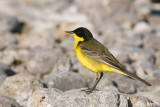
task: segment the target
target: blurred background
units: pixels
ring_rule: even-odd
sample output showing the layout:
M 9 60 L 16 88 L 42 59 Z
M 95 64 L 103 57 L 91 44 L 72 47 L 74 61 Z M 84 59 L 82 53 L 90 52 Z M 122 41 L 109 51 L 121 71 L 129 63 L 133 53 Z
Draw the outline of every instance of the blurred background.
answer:
M 6 98 L 0 97 L 0 101 L 10 98 L 7 101 L 11 102 L 18 107 L 19 104 L 24 105 L 31 94 L 29 92 L 41 87 L 50 88 L 56 88 L 63 91 L 91 86 L 95 78 L 95 74 L 82 67 L 77 58 L 74 51 L 74 38 L 63 31 L 73 30 L 79 27 L 86 27 L 92 32 L 94 37 L 109 48 L 110 52 L 129 70 L 152 84 L 152 87 L 149 87 L 136 80 L 112 73 L 106 74 L 100 82 L 97 87 L 100 90 L 113 90 L 121 93 L 137 95 L 146 97 L 158 104 L 160 103 L 160 0 L 91 0 L 93 1 L 85 0 L 0 0 L 0 96 L 6 96 Z M 20 95 L 25 92 L 25 97 Z

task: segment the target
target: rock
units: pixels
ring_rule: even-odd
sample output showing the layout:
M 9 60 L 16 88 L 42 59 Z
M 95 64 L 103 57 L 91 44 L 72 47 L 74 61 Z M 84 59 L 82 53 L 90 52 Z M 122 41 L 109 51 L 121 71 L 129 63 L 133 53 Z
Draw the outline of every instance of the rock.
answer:
M 27 74 L 18 74 L 7 78 L 3 83 L 0 88 L 0 96 L 4 96 L 8 97 L 12 99 L 14 99 L 22 106 L 24 106 L 25 105 L 27 100 L 32 93 L 36 90 L 40 88 L 42 88 L 42 84 L 31 75 Z
M 127 94 L 132 94 L 136 93 L 137 89 L 137 84 L 135 83 L 139 81 L 128 78 L 127 77 L 118 75 L 115 79 L 112 80 L 115 81 L 116 85 L 117 83 L 117 87 L 119 91 L 119 92 Z
M 62 58 L 58 60 L 53 69 L 52 72 L 57 71 L 68 71 L 72 69 L 71 59 L 65 56 L 63 57 Z
M 14 50 L 4 50 L 4 51 L 0 53 L 0 58 L 2 62 L 8 65 L 11 65 L 14 61 L 17 54 L 18 53 Z
M 158 105 L 160 105 L 160 92 L 159 81 L 160 79 L 159 78 L 155 78 L 157 79 L 154 79 L 151 81 L 152 87 L 143 87 L 139 88 L 137 93 L 135 95 L 143 96 L 149 98 L 150 99 L 157 104 L 159 104 L 156 106 L 159 107 Z
M 160 4 L 159 3 L 156 3 L 152 4 L 152 10 L 149 16 L 148 17 L 148 21 L 153 29 L 156 31 L 159 31 L 160 29 L 159 20 L 160 22 L 159 14 L 160 10 L 159 6 L 160 8 Z M 158 1 L 159 0 L 157 0 L 157 1 Z
M 155 52 L 151 50 L 148 50 L 136 48 L 125 48 L 128 49 L 129 53 L 129 58 L 130 56 L 131 60 L 135 61 L 149 59 L 153 54 L 154 56 Z
M 119 26 L 115 25 L 110 25 L 109 29 L 108 27 L 105 27 L 99 31 L 100 35 L 99 34 L 96 34 L 100 36 L 98 36 L 94 35 L 95 38 L 109 48 L 112 48 L 116 46 L 117 45 L 122 44 L 120 45 L 125 44 L 127 37 L 128 39 L 127 34 L 126 36 L 123 32 L 122 34 L 122 30 Z
M 42 78 L 51 71 L 54 66 L 55 63 L 56 65 L 56 61 L 62 56 L 62 50 L 59 48 L 55 48 L 54 50 L 48 49 L 38 48 L 34 48 L 34 49 L 30 51 L 30 56 L 28 62 L 26 62 L 26 68 L 28 71 L 30 73 L 38 77 Z
M 152 30 L 151 26 L 147 23 L 145 22 L 140 22 L 136 24 L 134 28 L 135 35 L 136 34 L 141 34 L 146 33 L 150 33 Z
M 152 71 L 151 77 L 152 79 L 156 79 L 160 77 L 160 71 L 159 73 L 160 68 L 157 69 Z
M 72 55 L 76 53 L 72 51 L 74 51 L 74 47 L 75 41 L 73 37 L 71 38 L 71 37 L 65 40 L 61 43 L 61 47 L 66 51 L 64 52 L 71 54 Z
M 129 54 L 127 53 L 129 53 L 128 49 L 123 48 L 119 47 L 114 47 L 116 48 L 112 48 L 109 50 L 115 57 L 116 59 L 117 57 L 117 61 L 118 59 L 120 63 L 123 64 L 127 62 L 130 58 L 129 59 Z M 124 51 L 125 51 L 125 52 L 124 53 Z
M 138 107 L 142 105 L 145 106 L 156 107 L 155 103 L 154 103 L 150 100 L 144 97 L 130 95 L 126 95 L 120 94 L 116 92 L 112 91 L 94 91 L 94 92 L 90 94 L 86 94 L 85 92 L 81 91 L 83 89 L 71 90 L 66 92 L 62 92 L 56 89 L 42 89 L 37 91 L 28 99 L 27 106 L 28 107 L 32 107 L 39 106 L 37 107 L 52 106 L 67 106 L 65 105 L 72 106 L 79 106 L 77 107 L 84 106 L 105 106 L 110 107 L 110 106 L 114 107 L 121 106 L 119 107 L 131 106 Z
M 27 7 L 32 8 L 34 9 L 36 6 L 36 9 L 40 9 L 40 11 L 41 11 L 48 14 L 50 13 L 51 15 L 51 13 L 60 12 L 70 6 L 70 4 L 74 1 L 72 0 L 68 0 L 66 1 L 64 0 L 60 2 L 55 0 L 49 1 L 51 0 L 48 0 L 38 3 L 34 1 L 30 0 L 27 1 L 26 3 L 25 1 L 17 2 L 18 1 L 11 2 L 12 6 L 15 8 L 23 8 L 19 5 L 22 4 L 26 7 L 26 11 L 27 9 L 29 12 L 29 8 L 28 10 Z M 17 3 L 17 7 L 16 7 L 13 5 L 14 3 L 15 2 Z
M 40 47 L 36 47 L 34 48 L 29 50 L 27 49 L 18 49 L 6 50 L 1 53 L 0 54 L 0 58 L 2 62 L 12 67 L 12 69 L 16 71 L 18 73 L 22 72 L 24 73 L 28 72 L 32 74 L 38 76 L 36 77 L 42 78 L 51 71 L 54 66 L 54 65 L 58 59 L 62 56 L 63 52 L 62 52 L 61 48 L 49 49 Z
M 0 97 L 0 106 L 3 107 L 11 107 L 11 106 L 10 102 L 6 99 L 2 97 Z
M 92 3 L 88 1 L 82 0 L 77 0 L 77 5 L 80 12 L 86 14 L 89 18 L 90 16 L 91 20 L 98 31 L 104 28 L 107 28 L 107 29 L 114 24 L 117 24 L 117 26 L 125 21 L 134 22 L 137 20 L 136 11 L 134 4 L 134 1 L 130 0 L 112 0 L 96 0 L 92 1 Z M 97 16 L 101 16 L 102 17 L 97 17 Z M 122 6 L 123 4 L 123 8 Z M 126 13 L 127 11 L 127 15 Z M 105 27 L 104 26 L 105 24 Z
M 148 19 L 149 23 L 153 30 L 158 31 L 160 30 L 160 26 L 158 22 L 160 21 L 160 19 L 158 15 L 158 11 L 160 10 L 156 11 L 156 9 L 154 13 L 154 10 L 151 15 L 150 15 Z
M 1 25 L 0 29 L 0 33 L 3 33 L 1 32 L 5 33 L 9 32 L 14 33 L 21 33 L 24 25 L 24 23 L 23 23 L 17 19 L 17 17 L 10 14 L 11 15 L 1 12 L 0 13 L 0 21 Z
M 31 0 L 28 0 L 27 2 L 23 0 L 19 2 L 18 2 L 15 0 L 11 1 L 12 2 L 4 1 L 6 2 L 2 1 L 1 4 L 2 4 L 0 9 L 1 10 L 0 13 L 13 14 L 16 16 L 17 16 L 21 19 L 26 20 L 31 20 L 29 21 L 33 20 L 40 19 L 44 18 L 44 15 L 48 15 L 47 16 L 54 13 L 54 14 L 58 12 L 61 12 L 70 6 L 70 3 L 74 2 L 72 1 L 74 0 L 64 0 L 60 2 L 55 0 L 52 1 L 48 0 L 38 3 Z M 1 9 L 4 9 L 3 12 Z M 33 12 L 30 12 L 31 11 Z
M 17 74 L 12 70 L 9 68 L 10 67 L 2 63 L 0 63 L 0 87 L 1 85 L 9 75 L 10 76 Z
M 75 89 L 79 88 L 86 87 L 86 83 L 83 77 L 78 73 L 73 72 L 69 71 L 55 71 L 53 72 L 52 72 L 45 78 L 44 83 L 46 83 L 49 88 L 55 88 L 59 89 L 63 91 L 66 91 L 71 89 Z
M 112 80 L 110 80 L 112 79 L 107 76 L 105 76 L 109 74 L 104 74 L 103 78 L 102 78 L 98 84 L 96 89 L 101 90 L 111 90 L 116 92 L 120 92 L 119 91 L 117 87 L 117 83 Z M 92 86 L 93 84 L 94 80 L 93 82 L 92 80 Z
M 66 30 L 73 30 L 79 27 L 85 27 L 90 30 L 95 38 L 106 46 L 107 46 L 110 51 L 126 68 L 152 84 L 157 81 L 160 76 L 159 70 L 160 68 L 159 41 L 160 20 L 159 16 L 160 8 L 159 4 L 151 4 L 149 0 L 93 0 L 92 2 L 84 0 L 63 0 L 59 1 L 55 0 L 47 0 L 40 2 L 30 0 L 26 0 L 16 1 L 18 0 L 7 1 L 1 0 L 0 5 L 0 62 L 3 63 L 0 67 L 0 85 L 3 83 L 0 89 L 4 89 L 0 93 L 5 94 L 23 106 L 25 106 L 27 99 L 32 93 L 35 87 L 42 87 L 36 85 L 30 88 L 29 84 L 34 85 L 31 81 L 44 81 L 44 86 L 45 85 L 51 88 L 57 88 L 63 91 L 90 86 L 92 86 L 95 79 L 95 74 L 82 66 L 78 60 L 74 51 L 74 37 L 65 33 Z M 135 94 L 143 96 L 146 94 L 148 98 L 159 102 L 159 89 L 155 87 L 149 89 L 140 82 L 124 77 L 122 77 L 118 74 L 111 73 L 104 76 L 97 86 L 97 89 L 103 89 L 103 91 L 113 90 L 120 93 Z M 125 95 L 118 94 L 120 98 L 125 99 L 118 102 L 118 97 L 112 99 L 116 107 L 116 103 L 122 106 L 132 104 L 128 97 Z M 8 69 L 13 71 L 19 75 L 18 73 L 30 73 L 25 76 L 17 77 L 13 76 L 13 80 L 6 72 Z M 27 76 L 33 74 L 36 78 L 36 79 L 29 76 Z M 37 82 L 38 85 L 42 83 Z M 43 97 L 41 101 L 43 104 Z M 54 101 L 50 103 L 53 105 Z M 106 101 L 102 104 L 108 103 Z M 145 102 L 144 99 L 141 103 Z M 152 95 L 148 94 L 152 92 Z M 91 96 L 90 99 L 94 99 Z M 11 102 L 9 98 L 8 102 Z M 137 105 L 142 106 L 138 103 Z M 133 105 L 134 107 L 135 101 Z
M 154 67 L 159 69 L 160 67 L 160 53 L 158 52 L 156 52 L 155 56 L 153 61 Z
M 155 54 L 155 52 L 151 50 L 140 49 L 135 47 L 134 48 L 132 47 L 119 47 L 121 46 L 117 47 L 119 46 L 116 47 L 111 49 L 110 51 L 122 64 L 126 63 L 131 64 L 135 62 L 140 60 L 144 60 L 148 59 Z
M 4 51 L 0 53 L 0 58 L 1 62 L 2 62 L 8 65 L 17 73 L 21 73 L 24 72 L 22 73 L 28 72 L 26 68 L 26 61 L 27 63 L 30 57 L 31 52 L 27 49 L 8 49 L 4 50 Z
M 136 72 L 136 74 L 142 78 L 149 78 L 147 77 L 153 73 L 153 64 L 147 60 L 139 60 L 141 61 L 136 61 L 136 62 L 132 64 L 132 66 Z
M 160 43 L 159 40 L 160 42 L 159 32 L 155 33 L 151 33 L 145 37 L 143 41 L 144 45 L 144 47 L 145 49 L 159 51 L 160 50 L 159 43 Z
M 152 7 L 150 0 L 135 0 L 135 5 L 137 12 L 138 15 L 140 19 L 144 20 L 147 19 L 151 11 Z
M 27 34 L 27 35 L 25 34 L 20 37 L 19 38 L 19 44 L 21 48 L 33 49 L 37 47 L 42 48 L 48 49 L 52 49 L 56 46 L 53 35 L 51 35 L 46 32 L 41 32 L 39 33 Z
M 22 107 L 13 99 L 12 99 L 5 97 L 0 97 L 0 106 L 3 107 Z
M 0 51 L 6 49 L 7 48 L 11 48 L 15 47 L 18 43 L 18 41 L 16 37 L 15 36 L 8 33 L 3 33 L 2 35 L 0 31 Z

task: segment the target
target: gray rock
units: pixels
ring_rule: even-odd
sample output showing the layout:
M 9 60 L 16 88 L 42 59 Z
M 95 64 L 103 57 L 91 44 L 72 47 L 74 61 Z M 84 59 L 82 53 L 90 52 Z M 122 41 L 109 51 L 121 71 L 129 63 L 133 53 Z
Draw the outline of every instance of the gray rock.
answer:
M 152 8 L 152 4 L 151 4 L 150 0 L 135 0 L 135 5 L 137 12 L 138 15 L 140 19 L 147 19 L 147 17 L 148 17 L 150 13 Z
M 37 77 L 41 77 L 42 78 L 51 71 L 54 66 L 54 63 L 55 65 L 57 60 L 58 62 L 58 60 L 62 55 L 62 50 L 59 48 L 55 48 L 54 50 L 39 48 L 34 48 L 34 49 L 30 51 L 30 55 L 29 59 L 26 63 L 26 68 L 28 71 L 30 73 L 37 76 Z
M 29 61 L 30 55 L 31 52 L 27 49 L 8 49 L 4 50 L 4 51 L 0 53 L 0 58 L 1 62 L 2 62 L 8 65 L 17 73 L 28 72 L 27 68 L 26 70 L 26 65 L 25 63 Z
M 10 76 L 17 74 L 12 70 L 9 68 L 10 67 L 2 63 L 0 63 L 0 87 L 1 85 L 9 75 Z
M 120 44 L 124 46 L 126 43 L 127 38 L 128 40 L 128 35 L 125 34 L 122 30 L 120 26 L 114 25 L 110 25 L 109 27 L 105 27 L 99 31 L 100 33 L 101 34 L 96 34 L 100 36 L 96 37 L 96 35 L 95 35 L 94 35 L 96 39 L 100 41 L 102 43 L 109 48 L 112 48 L 116 45 L 120 45 Z
M 114 79 L 112 80 L 115 81 L 116 85 L 117 83 L 117 87 L 119 91 L 119 92 L 128 94 L 132 94 L 136 93 L 137 89 L 136 81 L 137 82 L 139 81 L 128 78 L 124 76 L 119 76 L 121 75 L 118 76 Z
M 4 51 L 0 53 L 0 58 L 2 63 L 4 63 L 8 65 L 11 65 L 14 61 L 17 55 L 17 52 L 14 50 L 4 50 Z
M 74 49 L 74 45 L 75 41 L 73 37 L 71 37 L 65 40 L 61 43 L 62 49 L 63 47 L 66 52 L 70 52 L 71 53 L 72 52 L 73 54 Z
M 35 75 L 39 78 L 42 78 L 51 71 L 54 66 L 58 60 L 62 55 L 63 53 L 61 49 L 62 48 L 57 48 L 51 49 L 45 48 L 47 49 L 40 47 L 36 47 L 34 48 L 29 50 L 27 49 L 12 49 L 4 50 L 4 51 L 0 53 L 0 60 L 4 63 L 12 67 L 17 73 L 21 73 L 21 72 L 25 73 L 28 72 Z
M 141 87 L 143 86 L 139 87 L 139 88 L 136 94 L 137 95 L 143 96 L 149 98 L 150 99 L 157 104 L 159 104 L 160 106 L 160 89 L 159 84 L 160 78 L 155 78 L 151 80 L 151 82 L 152 86 L 150 87 Z
M 0 97 L 0 106 L 3 107 L 22 107 L 13 99 L 12 99 L 5 97 Z
M 73 2 L 73 0 L 66 0 L 68 1 L 64 0 L 60 2 L 60 1 L 53 0 L 53 1 L 48 0 L 38 3 L 34 1 L 31 0 L 27 1 L 27 2 L 27 3 L 24 1 L 19 2 L 15 1 L 11 3 L 12 5 L 12 6 L 16 8 L 14 5 L 14 2 L 16 2 L 18 7 L 21 8 L 23 8 L 19 5 L 21 4 L 25 5 L 24 6 L 32 8 L 35 7 L 39 9 L 44 12 L 48 13 L 61 12 L 61 11 L 71 5 L 69 4 Z M 29 9 L 28 10 L 29 12 Z
M 160 30 L 160 26 L 159 22 L 160 22 L 159 14 L 160 8 L 159 9 L 160 5 L 160 4 L 156 3 L 157 4 L 152 4 L 152 9 L 151 13 L 148 17 L 149 24 L 150 24 L 152 28 L 156 31 L 159 31 Z M 157 1 L 158 1 L 159 0 L 157 0 Z
M 131 64 L 135 62 L 140 60 L 144 60 L 148 59 L 155 54 L 155 52 L 151 50 L 147 50 L 138 48 L 136 47 L 127 47 L 129 46 L 125 47 L 122 47 L 118 46 L 120 47 L 116 46 L 118 47 L 113 48 L 110 50 L 113 55 L 123 64 L 126 63 Z
M 153 64 L 147 60 L 141 60 L 134 62 L 132 65 L 132 66 L 136 72 L 137 75 L 143 78 L 146 78 L 153 73 Z
M 151 27 L 148 23 L 144 22 L 140 22 L 136 24 L 134 28 L 134 33 L 137 34 L 150 33 L 152 31 L 153 31 Z
M 155 32 L 157 33 L 151 33 L 145 37 L 143 41 L 144 47 L 145 49 L 159 51 L 160 50 L 159 43 L 160 43 L 159 40 L 160 42 L 159 32 Z
M 85 92 L 81 91 L 83 89 L 71 90 L 66 92 L 62 92 L 56 89 L 42 89 L 37 91 L 28 99 L 27 106 L 28 107 L 32 107 L 36 106 L 40 107 L 49 106 L 78 106 L 76 107 L 86 106 L 91 107 L 96 106 L 115 107 L 119 106 L 122 107 L 131 106 L 138 107 L 142 105 L 145 106 L 156 107 L 155 103 L 154 103 L 150 100 L 144 97 L 135 96 L 131 95 L 126 95 L 120 94 L 116 92 L 112 91 L 94 91 L 94 92 L 90 94 L 86 94 Z
M 10 102 L 6 99 L 2 97 L 0 97 L 0 106 L 3 107 L 11 107 L 11 106 Z
M 56 71 L 52 72 L 46 77 L 44 81 L 47 85 L 49 88 L 55 88 L 59 89 L 63 91 L 68 91 L 66 90 L 81 88 L 86 86 L 86 83 L 83 77 L 78 73 L 73 72 L 69 71 Z
M 57 71 L 70 71 L 72 68 L 71 59 L 65 56 L 62 57 L 62 58 L 58 60 L 53 69 L 52 72 Z
M 11 48 L 15 47 L 18 43 L 18 42 L 17 38 L 13 35 L 12 35 L 9 33 L 2 33 L 2 35 L 0 31 L 0 51 L 6 49 L 7 48 Z
M 9 32 L 14 33 L 21 33 L 24 25 L 22 22 L 17 19 L 17 17 L 10 14 L 11 15 L 1 12 L 0 13 L 0 24 L 1 22 L 0 33 L 4 32 L 3 33 Z
M 56 46 L 53 35 L 51 35 L 48 33 L 44 31 L 43 31 L 39 33 L 37 32 L 38 33 L 28 34 L 24 34 L 20 37 L 19 38 L 19 46 L 22 48 L 31 49 L 38 48 L 36 47 L 41 48 L 48 49 L 52 49 Z
M 120 24 L 126 21 L 133 22 L 137 20 L 136 11 L 134 4 L 134 1 L 128 0 L 114 0 L 116 1 L 110 0 L 95 0 L 91 2 L 84 0 L 77 0 L 77 5 L 80 12 L 84 13 L 91 18 L 91 20 L 98 31 L 102 29 L 105 30 L 102 28 L 107 28 L 107 29 L 114 24 L 118 23 Z M 108 27 L 104 27 L 105 24 Z M 97 16 L 101 16 L 102 17 L 97 17 Z M 126 13 L 127 11 L 127 15 Z
M 40 88 L 42 88 L 42 84 L 31 75 L 27 74 L 18 74 L 7 78 L 3 83 L 0 88 L 0 96 L 5 96 L 9 98 L 14 99 L 22 106 L 24 106 L 25 105 L 27 100 L 32 93 L 36 90 Z
M 102 78 L 98 84 L 96 89 L 99 90 L 107 90 L 105 91 L 110 90 L 117 92 L 119 92 L 118 88 L 117 87 L 117 83 L 113 81 L 115 80 L 113 80 L 107 76 L 105 76 L 109 74 L 104 74 L 103 78 Z M 93 84 L 94 80 L 93 82 L 92 80 L 92 86 Z

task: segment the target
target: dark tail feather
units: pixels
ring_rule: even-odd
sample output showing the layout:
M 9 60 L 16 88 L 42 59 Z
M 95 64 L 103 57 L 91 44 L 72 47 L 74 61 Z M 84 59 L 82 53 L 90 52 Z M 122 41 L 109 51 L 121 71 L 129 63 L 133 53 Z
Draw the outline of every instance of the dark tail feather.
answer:
M 142 79 L 136 75 L 132 73 L 127 71 L 123 71 L 123 73 L 124 73 L 131 77 L 140 81 L 149 86 L 153 86 L 151 84 Z

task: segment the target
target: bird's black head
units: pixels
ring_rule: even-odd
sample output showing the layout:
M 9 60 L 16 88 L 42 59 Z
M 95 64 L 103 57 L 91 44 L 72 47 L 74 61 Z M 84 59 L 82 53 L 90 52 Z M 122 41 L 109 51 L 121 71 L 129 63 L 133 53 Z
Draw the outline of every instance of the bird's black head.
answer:
M 88 40 L 94 37 L 92 35 L 91 33 L 88 29 L 83 27 L 80 27 L 78 28 L 73 31 L 67 31 L 65 32 L 70 33 L 74 35 L 75 33 L 76 35 L 74 36 L 80 37 L 78 38 L 83 38 L 84 40 Z

